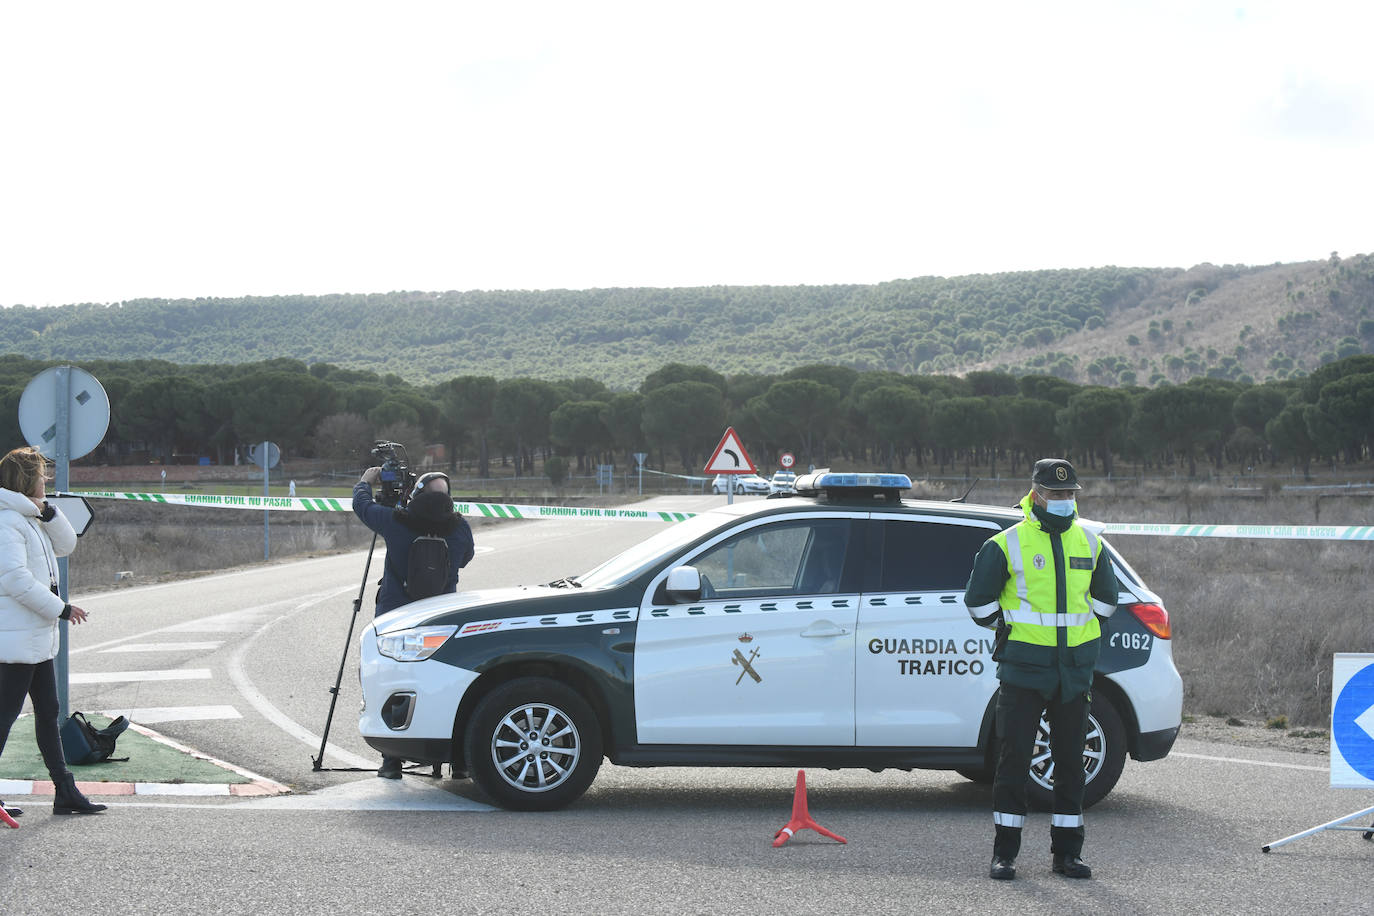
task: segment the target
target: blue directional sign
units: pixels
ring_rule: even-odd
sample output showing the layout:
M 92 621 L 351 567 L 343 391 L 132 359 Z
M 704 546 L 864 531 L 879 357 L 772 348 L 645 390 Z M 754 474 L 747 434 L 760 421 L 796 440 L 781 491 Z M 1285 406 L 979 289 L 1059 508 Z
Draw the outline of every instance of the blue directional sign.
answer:
M 1330 773 L 1331 787 L 1374 788 L 1374 654 L 1339 653 L 1334 655 L 1333 668 L 1332 736 Z

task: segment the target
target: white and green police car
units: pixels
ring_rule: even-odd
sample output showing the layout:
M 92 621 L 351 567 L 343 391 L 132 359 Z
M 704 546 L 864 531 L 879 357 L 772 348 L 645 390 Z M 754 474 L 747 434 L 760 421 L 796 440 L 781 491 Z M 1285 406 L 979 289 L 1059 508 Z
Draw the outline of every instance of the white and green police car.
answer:
M 583 575 L 544 585 L 436 596 L 377 618 L 361 637 L 362 737 L 382 754 L 429 763 L 448 762 L 506 808 L 551 809 L 567 805 L 587 790 L 604 758 L 626 766 L 759 766 L 953 769 L 974 780 L 990 781 L 995 757 L 993 633 L 973 624 L 961 599 L 975 554 L 987 537 L 1021 519 L 1017 509 L 901 499 L 910 482 L 904 475 L 819 473 L 799 478 L 796 497 L 724 506 L 677 523 Z M 1128 754 L 1139 761 L 1162 758 L 1170 751 L 1181 723 L 1182 684 L 1172 659 L 1169 618 L 1161 602 L 1112 546 L 1103 541 L 1120 581 L 1119 610 L 1105 621 L 1085 747 L 1086 805 L 1102 799 L 1116 784 Z M 1030 774 L 1032 800 L 1047 806 L 1053 778 L 1044 723 Z

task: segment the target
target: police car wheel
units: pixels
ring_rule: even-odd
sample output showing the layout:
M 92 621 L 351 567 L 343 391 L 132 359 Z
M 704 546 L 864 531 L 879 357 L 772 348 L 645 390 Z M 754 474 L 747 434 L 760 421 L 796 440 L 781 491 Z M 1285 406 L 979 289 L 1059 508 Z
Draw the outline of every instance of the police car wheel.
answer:
M 1103 696 L 1095 696 L 1091 704 L 1083 758 L 1085 781 L 1083 808 L 1088 808 L 1107 796 L 1120 778 L 1124 767 L 1126 752 L 1125 730 L 1120 716 L 1111 702 Z M 1053 809 L 1053 764 L 1050 758 L 1049 727 L 1042 717 L 1037 733 L 1028 786 L 1028 803 L 1037 810 L 1048 811 Z
M 603 754 L 601 728 L 591 707 L 579 694 L 562 683 L 546 678 L 520 678 L 497 687 L 477 705 L 466 729 L 464 747 L 472 779 L 500 806 L 517 810 L 553 810 L 571 803 L 588 788 L 599 768 Z

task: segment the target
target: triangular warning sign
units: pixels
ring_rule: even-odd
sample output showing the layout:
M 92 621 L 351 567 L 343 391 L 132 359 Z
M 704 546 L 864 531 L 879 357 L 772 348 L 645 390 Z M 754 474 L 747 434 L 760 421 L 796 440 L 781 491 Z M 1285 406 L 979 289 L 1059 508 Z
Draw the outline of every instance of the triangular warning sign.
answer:
M 734 429 L 729 427 L 705 467 L 705 473 L 714 474 L 744 474 L 757 473 L 756 469 L 744 449 Z

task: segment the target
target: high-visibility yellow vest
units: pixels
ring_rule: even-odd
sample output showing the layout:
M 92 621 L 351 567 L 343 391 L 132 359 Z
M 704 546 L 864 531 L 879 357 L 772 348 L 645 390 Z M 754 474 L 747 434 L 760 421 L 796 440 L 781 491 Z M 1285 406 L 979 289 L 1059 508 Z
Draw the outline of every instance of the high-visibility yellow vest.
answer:
M 1051 536 L 1030 518 L 993 536 L 1007 558 L 1009 576 L 999 599 L 1004 621 L 1011 625 L 1008 640 L 1043 646 L 1060 646 L 1058 630 L 1065 630 L 1065 646 L 1073 647 L 1100 637 L 1100 627 L 1090 597 L 1091 580 L 1100 552 L 1100 540 L 1078 523 L 1059 535 L 1064 558 L 1065 606 L 1062 610 L 1057 606 L 1056 574 Z

